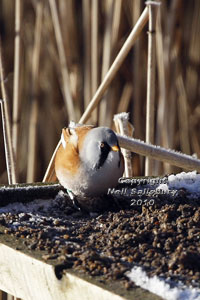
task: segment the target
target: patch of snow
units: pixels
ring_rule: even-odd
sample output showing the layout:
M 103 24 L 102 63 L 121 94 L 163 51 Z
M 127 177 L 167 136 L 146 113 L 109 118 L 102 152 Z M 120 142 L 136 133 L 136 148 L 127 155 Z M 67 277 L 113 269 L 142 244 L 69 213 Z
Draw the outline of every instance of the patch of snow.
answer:
M 42 200 L 38 199 L 27 203 L 15 202 L 3 207 L 0 207 L 0 214 L 3 213 L 22 213 L 37 212 L 42 206 L 43 211 L 47 211 L 50 206 L 51 208 L 53 199 L 49 200 Z
M 168 192 L 169 190 L 169 188 L 167 184 L 165 183 L 166 184 L 161 184 L 156 188 L 157 192 L 159 190 L 163 190 L 164 192 Z
M 126 112 L 122 112 L 118 114 L 115 114 L 113 120 L 115 121 L 119 119 L 125 120 L 128 121 L 129 120 L 129 116 L 130 114 Z
M 184 188 L 190 192 L 195 193 L 200 193 L 200 174 L 197 174 L 197 171 L 193 171 L 191 172 L 182 172 L 178 174 L 174 175 L 169 175 L 168 178 L 168 182 L 169 188 L 175 188 L 177 189 Z
M 200 289 L 192 288 L 188 288 L 184 286 L 184 285 L 180 283 L 174 284 L 174 281 L 173 283 L 173 287 L 171 286 L 169 281 L 162 279 L 157 276 L 154 276 L 150 278 L 145 271 L 143 271 L 141 267 L 138 267 L 134 266 L 131 271 L 126 274 L 128 278 L 132 281 L 138 286 L 147 290 L 157 295 L 166 300 L 200 300 Z
M 158 190 L 165 190 L 163 191 L 172 190 L 178 190 L 183 188 L 184 189 L 189 193 L 192 195 L 188 197 L 196 198 L 194 197 L 200 196 L 200 174 L 197 174 L 197 171 L 194 171 L 190 172 L 183 172 L 173 175 L 173 174 L 168 176 L 168 178 L 167 183 L 163 184 L 161 184 L 155 189 Z

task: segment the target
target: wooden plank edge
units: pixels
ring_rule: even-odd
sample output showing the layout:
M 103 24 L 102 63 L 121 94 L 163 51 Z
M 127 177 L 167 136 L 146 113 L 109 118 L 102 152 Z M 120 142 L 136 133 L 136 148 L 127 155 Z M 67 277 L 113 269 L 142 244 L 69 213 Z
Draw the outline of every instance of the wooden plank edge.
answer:
M 0 244 L 0 289 L 16 297 L 28 300 L 39 300 L 43 299 L 48 300 L 53 300 L 57 299 L 62 300 L 70 300 L 74 299 L 91 300 L 95 299 L 98 300 L 123 300 L 125 299 L 98 286 L 92 284 L 80 278 L 69 273 L 64 274 L 61 280 L 58 280 L 55 274 L 54 266 L 50 265 L 11 248 L 3 244 Z
M 26 184 L 4 185 L 0 185 L 0 207 L 3 206 L 7 205 L 11 203 L 18 202 L 27 203 L 32 201 L 36 199 L 52 199 L 57 195 L 60 190 L 64 190 L 60 184 L 58 183 L 35 183 L 31 184 Z
M 78 276 L 69 270 L 65 270 L 61 279 L 60 280 L 56 277 L 55 266 L 50 263 L 44 262 L 36 258 L 22 252 L 4 244 L 0 242 L 0 290 L 4 291 L 18 298 L 29 300 L 39 300 L 43 299 L 48 300 L 75 300 L 79 299 L 86 300 L 129 300 L 127 299 L 136 300 L 150 300 L 161 299 L 161 298 L 139 287 L 136 287 L 132 290 L 124 290 L 124 292 L 120 291 L 119 285 L 117 282 L 110 286 L 110 285 L 101 284 L 97 283 L 95 279 L 87 278 L 87 276 Z

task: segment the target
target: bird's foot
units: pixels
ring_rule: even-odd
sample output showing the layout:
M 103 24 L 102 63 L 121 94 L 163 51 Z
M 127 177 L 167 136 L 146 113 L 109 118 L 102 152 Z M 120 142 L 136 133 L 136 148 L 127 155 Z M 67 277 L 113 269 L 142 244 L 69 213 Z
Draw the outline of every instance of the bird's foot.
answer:
M 67 193 L 69 197 L 72 202 L 73 206 L 76 210 L 80 211 L 81 209 L 79 206 L 78 202 L 75 195 L 74 194 L 71 190 L 67 189 Z

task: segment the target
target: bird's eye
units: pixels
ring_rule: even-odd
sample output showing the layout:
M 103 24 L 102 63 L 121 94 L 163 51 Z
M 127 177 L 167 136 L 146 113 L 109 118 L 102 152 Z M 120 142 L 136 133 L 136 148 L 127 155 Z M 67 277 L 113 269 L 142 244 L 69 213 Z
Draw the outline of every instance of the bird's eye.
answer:
M 105 145 L 102 141 L 100 144 L 100 148 L 103 148 Z

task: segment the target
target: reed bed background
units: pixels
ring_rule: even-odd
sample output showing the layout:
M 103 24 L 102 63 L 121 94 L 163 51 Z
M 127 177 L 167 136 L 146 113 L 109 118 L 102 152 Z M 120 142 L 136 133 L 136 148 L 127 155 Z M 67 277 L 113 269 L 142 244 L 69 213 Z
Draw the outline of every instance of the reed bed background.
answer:
M 14 152 L 16 159 L 17 182 L 33 182 L 42 180 L 52 154 L 60 138 L 61 129 L 68 124 L 70 120 L 79 120 L 140 15 L 145 7 L 145 2 L 138 0 L 44 0 L 31 1 L 15 0 L 0 0 L 0 23 L 1 45 L 3 53 L 4 75 L 4 81 L 7 93 L 7 101 L 12 127 L 12 140 Z M 154 112 L 155 118 L 153 134 L 153 143 L 164 147 L 178 150 L 184 153 L 200 157 L 200 138 L 199 134 L 200 114 L 200 41 L 199 37 L 200 27 L 200 1 L 169 0 L 163 0 L 158 10 L 154 42 L 155 46 L 155 108 Z M 148 23 L 123 63 L 114 79 L 87 123 L 97 125 L 108 126 L 114 128 L 113 115 L 120 112 L 130 112 L 130 121 L 134 127 L 134 137 L 145 140 L 146 132 L 145 128 L 146 116 L 148 37 Z M 2 127 L 2 121 L 0 127 L 0 183 L 7 183 L 7 177 Z M 165 163 L 153 161 L 153 174 L 159 175 L 182 170 Z M 144 158 L 133 153 L 133 175 L 144 175 L 145 169 Z

